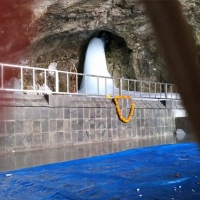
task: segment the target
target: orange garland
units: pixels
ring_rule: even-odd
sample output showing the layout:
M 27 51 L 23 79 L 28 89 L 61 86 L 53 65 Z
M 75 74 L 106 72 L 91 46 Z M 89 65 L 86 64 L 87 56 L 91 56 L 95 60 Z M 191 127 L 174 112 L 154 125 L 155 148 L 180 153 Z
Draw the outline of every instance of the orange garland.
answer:
M 132 118 L 134 110 L 134 106 L 135 107 L 133 102 L 132 100 L 130 112 L 128 117 L 126 118 L 123 117 L 122 114 L 118 101 L 119 97 L 120 98 L 124 99 L 122 98 L 130 99 L 130 96 L 116 96 L 114 99 L 114 100 L 116 107 L 118 115 L 121 121 L 126 122 L 124 123 L 128 123 Z

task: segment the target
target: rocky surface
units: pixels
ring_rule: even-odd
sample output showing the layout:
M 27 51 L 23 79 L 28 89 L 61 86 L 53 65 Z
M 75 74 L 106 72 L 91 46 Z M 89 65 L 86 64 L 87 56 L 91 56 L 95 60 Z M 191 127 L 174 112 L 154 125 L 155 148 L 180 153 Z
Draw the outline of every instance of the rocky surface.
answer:
M 149 21 L 145 14 L 144 8 L 140 1 L 130 0 L 42 0 L 34 0 L 31 9 L 33 14 L 30 31 L 36 33 L 31 39 L 31 44 L 24 52 L 20 52 L 13 57 L 13 62 L 17 62 L 21 64 L 26 64 L 31 66 L 47 68 L 51 62 L 57 62 L 57 68 L 61 70 L 68 70 L 75 65 L 79 73 L 83 71 L 84 56 L 88 42 L 102 30 L 106 31 L 110 38 L 111 43 L 106 51 L 107 62 L 109 71 L 113 76 L 118 78 L 122 77 L 126 78 L 165 82 L 169 82 L 170 80 L 164 67 L 164 63 L 158 51 L 155 38 Z M 198 44 L 200 41 L 200 34 L 199 30 L 200 26 L 200 0 L 181 0 L 182 6 L 187 19 L 194 31 L 194 36 Z M 20 61 L 14 58 L 20 55 Z

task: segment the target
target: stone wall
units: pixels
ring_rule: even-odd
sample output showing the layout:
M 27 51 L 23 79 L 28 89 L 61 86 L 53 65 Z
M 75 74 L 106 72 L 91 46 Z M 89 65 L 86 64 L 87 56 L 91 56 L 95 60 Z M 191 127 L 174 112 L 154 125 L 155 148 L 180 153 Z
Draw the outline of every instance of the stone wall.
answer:
M 31 149 L 38 149 L 72 145 L 104 141 L 109 141 L 125 139 L 130 139 L 148 137 L 152 137 L 171 134 L 175 131 L 175 118 L 173 117 L 172 110 L 167 108 L 158 101 L 152 101 L 134 100 L 135 106 L 134 114 L 132 120 L 128 123 L 124 123 L 120 121 L 117 115 L 115 106 L 111 99 L 79 96 L 61 95 L 50 95 L 46 97 L 34 95 L 7 95 L 0 99 L 0 105 L 2 108 L 0 123 L 0 153 L 6 152 L 30 150 Z M 124 116 L 128 115 L 130 108 L 130 100 L 118 100 Z

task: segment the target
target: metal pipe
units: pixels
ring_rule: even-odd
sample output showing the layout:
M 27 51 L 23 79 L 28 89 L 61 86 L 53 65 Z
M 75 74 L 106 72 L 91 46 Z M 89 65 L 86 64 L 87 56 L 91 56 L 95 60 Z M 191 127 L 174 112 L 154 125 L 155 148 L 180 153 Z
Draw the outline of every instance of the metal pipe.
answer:
M 21 72 L 20 70 L 21 74 L 21 90 L 23 90 L 23 68 L 21 66 Z

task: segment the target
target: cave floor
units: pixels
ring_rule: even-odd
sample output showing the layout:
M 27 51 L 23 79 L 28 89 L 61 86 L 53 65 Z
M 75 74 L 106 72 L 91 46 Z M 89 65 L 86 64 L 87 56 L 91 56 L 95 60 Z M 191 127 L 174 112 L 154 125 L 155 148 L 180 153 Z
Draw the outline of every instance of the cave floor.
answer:
M 194 136 L 188 133 L 183 140 L 179 141 L 177 139 L 174 135 L 158 137 L 139 138 L 137 139 L 123 140 L 104 142 L 98 143 L 94 143 L 78 145 L 62 147 L 58 148 L 50 149 L 35 150 L 23 152 L 17 152 L 4 154 L 0 154 L 0 171 L 6 171 L 24 168 L 59 162 L 66 161 L 95 156 L 107 154 L 121 151 L 135 148 L 165 144 L 174 144 L 184 142 L 195 142 Z

